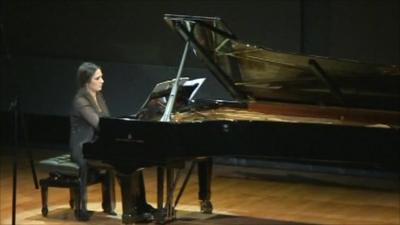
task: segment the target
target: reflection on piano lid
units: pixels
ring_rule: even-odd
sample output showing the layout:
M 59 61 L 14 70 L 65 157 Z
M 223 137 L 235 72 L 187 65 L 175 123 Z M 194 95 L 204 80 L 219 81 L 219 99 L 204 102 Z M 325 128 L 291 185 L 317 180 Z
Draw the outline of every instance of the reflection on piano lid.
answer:
M 246 43 L 237 39 L 220 18 L 214 17 L 198 17 L 166 14 L 164 19 L 185 41 L 189 41 L 196 55 L 204 61 L 210 70 L 234 98 L 242 100 L 269 101 L 288 103 L 293 103 L 352 108 L 399 111 L 400 107 L 400 65 L 380 65 L 363 63 L 352 60 L 336 59 L 317 56 L 309 56 L 292 53 L 280 52 Z

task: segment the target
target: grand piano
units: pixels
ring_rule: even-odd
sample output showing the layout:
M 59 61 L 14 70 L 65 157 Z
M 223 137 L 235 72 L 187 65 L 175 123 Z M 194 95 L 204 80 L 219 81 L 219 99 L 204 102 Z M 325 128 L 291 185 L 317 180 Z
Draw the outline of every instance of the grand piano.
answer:
M 167 14 L 164 18 L 167 23 L 186 43 L 180 67 L 181 71 L 186 53 L 191 52 L 197 56 L 231 95 L 234 101 L 202 99 L 192 99 L 178 106 L 173 100 L 180 89 L 178 81 L 171 91 L 166 108 L 162 108 L 163 118 L 155 116 L 134 116 L 118 118 L 101 118 L 100 123 L 100 133 L 96 142 L 85 144 L 83 148 L 84 156 L 94 165 L 107 165 L 116 171 L 121 184 L 123 204 L 122 222 L 126 224 L 132 223 L 132 196 L 131 191 L 134 173 L 142 168 L 153 166 L 158 167 L 158 213 L 155 223 L 163 223 L 174 218 L 173 190 L 175 186 L 173 165 L 200 157 L 228 156 L 233 157 L 246 157 L 329 164 L 337 166 L 398 173 L 399 169 L 400 128 L 400 65 L 379 65 L 362 63 L 357 61 L 280 52 L 250 44 L 237 39 L 220 18 L 214 17 L 201 17 Z M 166 204 L 163 203 L 164 195 L 164 169 L 167 169 L 167 185 Z M 179 71 L 176 80 L 180 80 Z

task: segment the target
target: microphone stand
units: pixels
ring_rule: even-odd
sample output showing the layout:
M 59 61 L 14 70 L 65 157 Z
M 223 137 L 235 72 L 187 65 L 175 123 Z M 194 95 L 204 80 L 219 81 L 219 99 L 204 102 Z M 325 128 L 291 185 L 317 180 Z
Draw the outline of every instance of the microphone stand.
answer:
M 24 124 L 23 115 L 20 110 L 20 104 L 18 96 L 16 96 L 15 100 L 10 103 L 9 112 L 12 121 L 13 139 L 13 162 L 12 169 L 13 173 L 12 202 L 12 225 L 16 225 L 16 206 L 17 194 L 16 196 L 17 190 L 17 179 L 18 175 L 17 171 L 18 163 L 18 154 L 20 147 L 20 130 L 22 130 L 22 137 L 24 138 L 26 137 Z M 39 189 L 35 167 L 31 150 L 27 148 L 25 148 L 26 153 L 29 159 L 35 189 Z
M 18 97 L 16 97 L 16 99 L 11 103 L 10 108 L 10 112 L 12 112 L 13 120 L 13 140 L 14 144 L 13 171 L 13 178 L 12 207 L 12 225 L 15 225 L 16 219 L 16 198 L 17 178 L 17 162 L 18 154 L 17 152 L 19 147 L 18 134 L 19 136 L 18 123 L 18 113 L 19 115 L 18 108 Z
M 14 153 L 12 169 L 13 173 L 12 202 L 12 225 L 16 225 L 16 206 L 17 194 L 16 196 L 17 190 L 17 176 L 18 152 L 20 145 L 19 141 L 20 137 L 20 125 L 24 133 L 22 133 L 25 139 L 26 138 L 25 131 L 26 133 L 25 125 L 23 119 L 23 115 L 20 110 L 20 104 L 19 97 L 18 94 L 12 102 L 11 102 L 8 110 L 12 121 L 13 138 L 13 142 L 14 148 L 13 146 Z M 11 65 L 11 58 L 6 45 L 4 28 L 2 23 L 0 23 L 0 32 L 1 32 L 0 36 L 1 40 L 0 44 L 4 51 L 5 64 L 4 69 L 6 68 Z M 39 189 L 36 172 L 33 159 L 31 150 L 26 147 L 26 152 L 29 158 L 30 165 L 33 177 L 33 181 L 34 183 L 35 189 Z M 14 73 L 9 72 L 13 75 Z M 5 73 L 7 70 L 5 69 Z

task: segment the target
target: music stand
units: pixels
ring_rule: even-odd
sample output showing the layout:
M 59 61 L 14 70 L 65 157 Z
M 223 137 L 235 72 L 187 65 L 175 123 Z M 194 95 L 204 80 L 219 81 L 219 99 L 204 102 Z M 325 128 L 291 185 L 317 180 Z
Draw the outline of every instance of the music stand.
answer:
M 166 103 L 167 103 L 172 87 L 175 81 L 175 79 L 171 80 L 165 81 L 156 84 L 148 96 L 146 100 L 135 115 L 135 117 L 144 120 L 157 120 L 161 117 L 164 112 Z M 179 82 L 179 89 L 177 95 L 177 101 L 175 109 L 180 107 L 185 106 L 191 101 L 201 86 L 204 82 L 206 78 L 200 78 L 191 80 L 187 77 L 182 77 Z
M 201 86 L 204 82 L 206 78 L 200 78 L 191 80 L 187 77 L 182 77 L 179 81 L 179 89 L 177 94 L 177 98 L 186 103 L 192 100 L 195 95 L 198 91 Z M 140 108 L 139 112 L 140 111 L 148 107 L 151 101 L 156 99 L 160 99 L 163 103 L 167 102 L 172 87 L 175 81 L 175 79 L 172 80 L 165 81 L 156 84 L 153 89 L 148 96 L 146 100 Z

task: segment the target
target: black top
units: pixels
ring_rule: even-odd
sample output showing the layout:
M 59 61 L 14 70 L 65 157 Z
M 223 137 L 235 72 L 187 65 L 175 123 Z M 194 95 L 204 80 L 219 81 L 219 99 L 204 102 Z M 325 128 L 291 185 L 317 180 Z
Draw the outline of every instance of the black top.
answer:
M 78 161 L 83 159 L 82 150 L 82 146 L 84 143 L 91 142 L 95 140 L 95 132 L 98 127 L 99 123 L 100 117 L 104 117 L 109 116 L 109 112 L 101 93 L 97 94 L 98 107 L 95 103 L 94 100 L 86 90 L 82 87 L 77 93 L 74 98 L 73 103 L 70 119 L 71 128 L 70 129 L 70 140 L 71 156 L 74 161 Z

